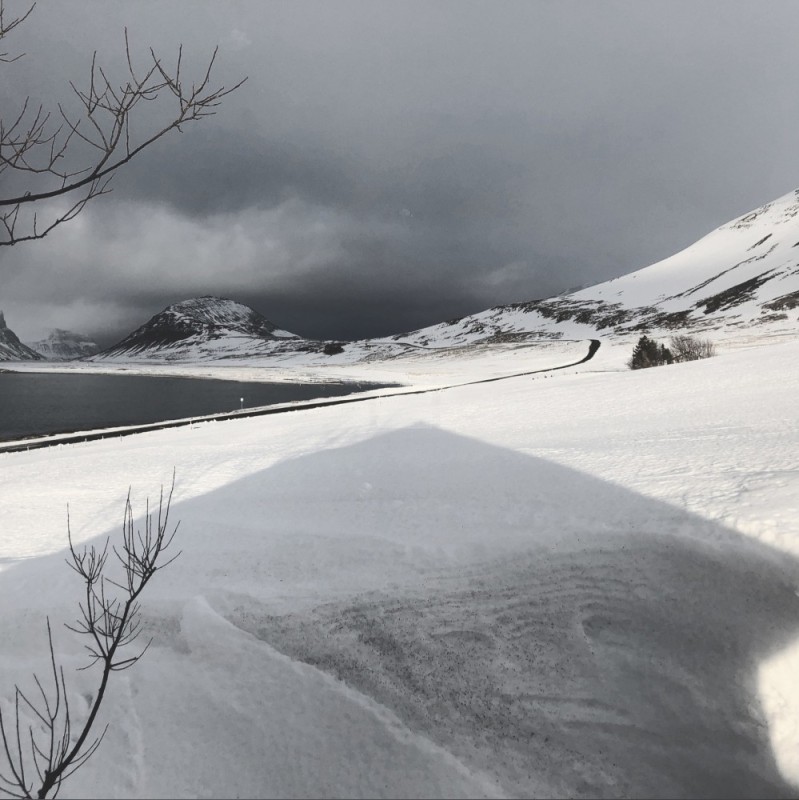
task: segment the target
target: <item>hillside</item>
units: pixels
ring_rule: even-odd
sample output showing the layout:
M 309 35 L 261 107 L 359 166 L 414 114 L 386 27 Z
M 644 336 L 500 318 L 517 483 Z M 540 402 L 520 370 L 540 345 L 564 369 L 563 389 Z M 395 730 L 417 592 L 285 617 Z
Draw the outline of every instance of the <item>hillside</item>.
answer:
M 413 332 L 384 339 L 426 346 L 461 345 L 478 341 L 504 341 L 601 336 L 628 336 L 644 330 L 665 335 L 678 331 L 725 334 L 743 331 L 799 331 L 799 189 L 725 224 L 672 257 L 616 279 L 558 297 L 502 306 Z

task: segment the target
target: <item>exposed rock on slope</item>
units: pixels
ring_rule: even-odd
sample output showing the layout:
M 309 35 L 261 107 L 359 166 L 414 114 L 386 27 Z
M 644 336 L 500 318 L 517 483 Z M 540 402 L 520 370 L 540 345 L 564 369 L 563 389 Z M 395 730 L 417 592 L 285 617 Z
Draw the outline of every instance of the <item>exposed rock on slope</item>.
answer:
M 42 356 L 21 342 L 14 332 L 7 327 L 4 316 L 2 311 L 0 311 L 0 361 L 25 360 L 41 360 Z

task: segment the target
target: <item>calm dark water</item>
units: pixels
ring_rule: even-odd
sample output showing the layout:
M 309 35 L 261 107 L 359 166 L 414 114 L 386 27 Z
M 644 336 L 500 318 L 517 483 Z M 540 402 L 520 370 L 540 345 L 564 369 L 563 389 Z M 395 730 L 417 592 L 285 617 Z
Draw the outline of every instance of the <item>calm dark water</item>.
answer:
M 290 401 L 344 395 L 377 387 L 377 384 L 296 384 L 244 383 L 232 381 L 162 377 L 76 374 L 0 373 L 0 441 L 45 434 L 149 423 L 237 410 L 242 406 L 240 398 L 244 398 L 243 408 L 248 408 Z

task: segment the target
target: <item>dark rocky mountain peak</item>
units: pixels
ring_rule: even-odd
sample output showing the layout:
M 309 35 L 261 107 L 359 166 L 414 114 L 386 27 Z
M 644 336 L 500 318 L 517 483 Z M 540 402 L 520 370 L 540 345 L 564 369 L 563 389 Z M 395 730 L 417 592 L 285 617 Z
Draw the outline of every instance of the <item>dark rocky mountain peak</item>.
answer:
M 224 351 L 236 343 L 250 346 L 278 340 L 299 339 L 296 335 L 280 329 L 261 314 L 248 306 L 229 299 L 209 295 L 182 301 L 168 306 L 120 342 L 100 354 L 101 358 L 131 356 L 163 356 L 170 353 L 191 356 L 194 349 L 197 355 L 206 354 L 216 349 Z

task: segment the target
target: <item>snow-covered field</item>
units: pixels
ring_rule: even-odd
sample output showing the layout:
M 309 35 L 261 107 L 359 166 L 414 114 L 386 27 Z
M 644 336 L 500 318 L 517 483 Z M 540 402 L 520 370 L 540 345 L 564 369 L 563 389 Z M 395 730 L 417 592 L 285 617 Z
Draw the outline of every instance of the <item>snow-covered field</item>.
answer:
M 63 787 L 64 797 L 479 796 L 795 796 L 799 788 L 799 591 L 799 340 L 727 350 L 712 360 L 632 372 L 622 369 L 630 347 L 604 344 L 595 359 L 574 369 L 281 415 L 221 422 L 0 456 L 0 695 L 7 706 L 16 681 L 29 689 L 33 670 L 47 674 L 45 616 L 55 623 L 73 621 L 82 585 L 64 564 L 67 502 L 76 542 L 118 535 L 128 486 L 137 512 L 177 472 L 174 510 L 182 556 L 150 584 L 141 601 L 153 644 L 136 668 L 115 676 L 101 714 L 111 726 L 98 754 Z M 441 386 L 575 361 L 575 347 L 564 343 L 547 349 L 487 348 L 464 359 L 426 357 L 342 367 L 335 376 L 401 379 L 411 387 Z M 77 717 L 94 686 L 92 672 L 72 673 L 85 661 L 75 636 L 56 623 L 56 644 L 68 669 Z

